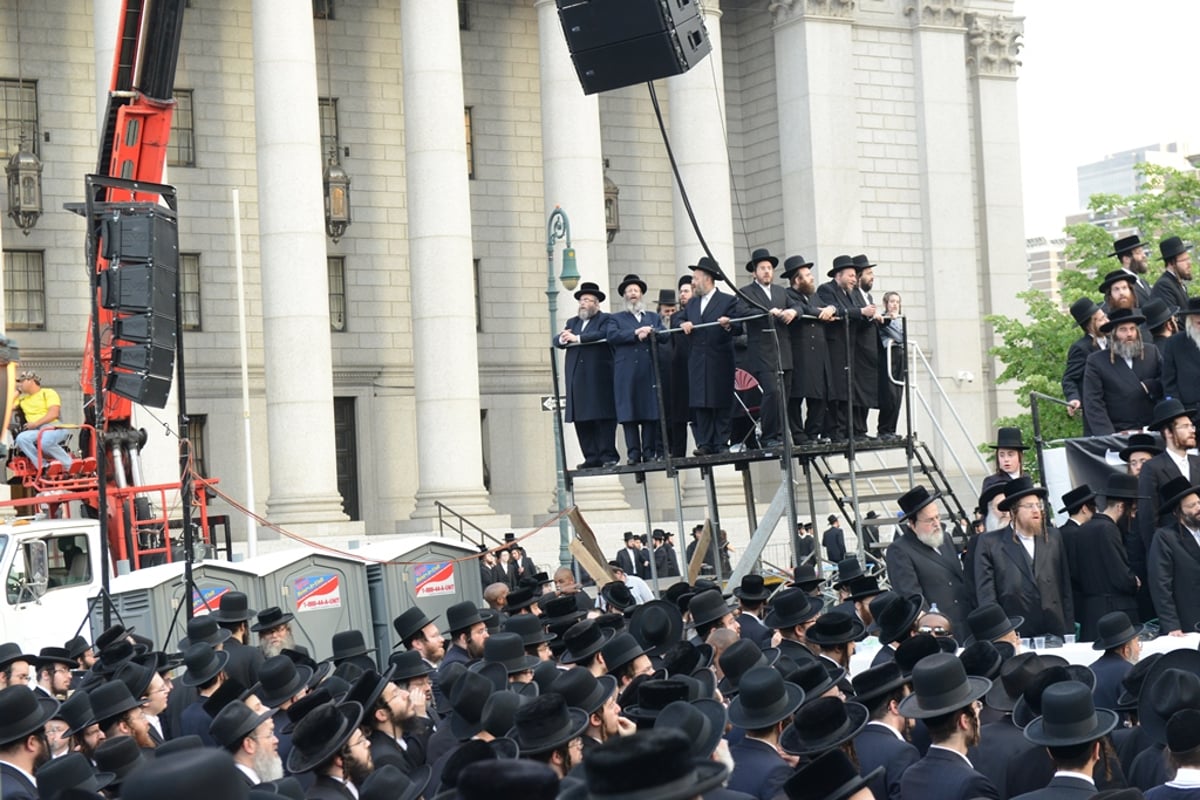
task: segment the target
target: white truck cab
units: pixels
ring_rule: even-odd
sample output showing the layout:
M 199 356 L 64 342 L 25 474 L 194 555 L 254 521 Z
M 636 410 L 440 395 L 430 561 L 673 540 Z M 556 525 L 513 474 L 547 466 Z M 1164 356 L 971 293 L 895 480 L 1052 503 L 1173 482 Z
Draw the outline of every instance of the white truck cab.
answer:
M 36 652 L 47 645 L 61 647 L 78 632 L 90 639 L 89 625 L 78 631 L 85 618 L 89 599 L 100 593 L 102 568 L 99 547 L 100 528 L 97 521 L 88 519 L 49 519 L 17 518 L 0 521 L 0 573 L 4 578 L 4 596 L 0 603 L 0 642 L 18 642 L 26 652 Z

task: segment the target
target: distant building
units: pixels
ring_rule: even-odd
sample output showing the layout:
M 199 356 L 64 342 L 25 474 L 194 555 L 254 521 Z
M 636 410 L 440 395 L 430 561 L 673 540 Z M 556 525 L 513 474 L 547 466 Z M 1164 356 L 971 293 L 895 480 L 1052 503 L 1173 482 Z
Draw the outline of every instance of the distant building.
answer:
M 1152 144 L 1108 155 L 1101 160 L 1077 167 L 1078 208 L 1087 209 L 1090 197 L 1095 194 L 1116 194 L 1125 196 L 1136 193 L 1140 187 L 1140 177 L 1136 169 L 1137 165 L 1147 163 L 1173 167 L 1182 170 L 1191 169 L 1186 154 L 1190 151 L 1187 143 L 1172 142 Z
M 1070 240 L 1066 238 L 1050 238 L 1038 236 L 1026 239 L 1026 257 L 1030 287 L 1039 290 L 1052 299 L 1063 300 L 1060 296 L 1059 273 L 1068 265 L 1065 250 Z

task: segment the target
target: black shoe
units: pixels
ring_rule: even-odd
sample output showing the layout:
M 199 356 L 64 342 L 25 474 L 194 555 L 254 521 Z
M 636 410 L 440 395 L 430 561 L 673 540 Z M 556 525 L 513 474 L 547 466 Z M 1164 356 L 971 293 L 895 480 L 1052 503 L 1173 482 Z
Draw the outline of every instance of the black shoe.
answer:
M 627 460 L 627 465 L 632 466 L 636 465 L 642 460 L 638 457 L 630 456 Z
M 762 441 L 761 445 L 763 449 L 770 449 L 784 445 L 782 437 L 772 437 Z
M 611 460 L 607 460 L 601 463 L 602 468 L 608 469 L 617 466 L 619 463 L 619 459 L 615 459 Z
M 585 469 L 591 469 L 599 467 L 601 465 L 599 461 L 589 459 L 577 465 L 576 469 L 582 470 Z
M 713 450 L 705 446 L 698 446 L 693 452 L 693 456 L 697 456 L 697 457 L 709 455 L 713 453 Z

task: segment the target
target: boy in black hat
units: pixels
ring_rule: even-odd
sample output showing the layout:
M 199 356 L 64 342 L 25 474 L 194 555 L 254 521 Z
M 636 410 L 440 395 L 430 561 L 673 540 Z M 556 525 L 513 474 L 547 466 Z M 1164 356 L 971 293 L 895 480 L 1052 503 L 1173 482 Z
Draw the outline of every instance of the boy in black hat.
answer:
M 563 330 L 553 336 L 554 346 L 566 349 L 564 380 L 566 405 L 564 420 L 573 424 L 585 460 L 577 468 L 612 467 L 619 461 L 615 443 L 616 425 L 616 411 L 612 389 L 613 381 L 613 357 L 611 349 L 602 343 L 609 315 L 599 309 L 607 297 L 596 283 L 584 281 L 574 296 L 580 305 L 577 315 L 568 320 Z

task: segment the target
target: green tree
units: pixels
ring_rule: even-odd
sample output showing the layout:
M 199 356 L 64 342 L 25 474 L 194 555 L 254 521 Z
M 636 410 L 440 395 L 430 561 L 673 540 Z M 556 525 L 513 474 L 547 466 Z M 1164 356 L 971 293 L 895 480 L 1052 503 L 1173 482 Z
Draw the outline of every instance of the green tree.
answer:
M 1066 308 L 1081 296 L 1103 301 L 1097 287 L 1104 274 L 1121 266 L 1112 255 L 1113 239 L 1110 231 L 1098 224 L 1089 222 L 1068 226 L 1065 231 L 1070 239 L 1065 255 L 1074 264 L 1060 272 L 1060 296 L 1052 297 L 1032 288 L 1018 295 L 1027 305 L 1028 319 L 1019 320 L 991 314 L 987 319 L 996 329 L 1002 343 L 989 351 L 1005 365 L 999 379 L 1012 385 L 1020 405 L 1029 410 L 1031 391 L 1062 398 L 1061 379 L 1069 345 L 1082 334 Z M 1179 236 L 1186 242 L 1200 242 L 1200 175 L 1152 163 L 1138 166 L 1142 181 L 1138 192 L 1129 196 L 1101 194 L 1091 196 L 1088 208 L 1095 219 L 1115 222 L 1120 229 L 1134 229 L 1150 244 L 1149 272 L 1145 277 L 1152 285 L 1164 269 L 1155 244 L 1168 236 Z M 1069 417 L 1064 406 L 1043 401 L 1038 404 L 1042 439 L 1046 442 L 1083 435 L 1081 416 Z M 1027 442 L 1034 441 L 1031 410 L 1014 417 L 998 419 L 997 425 L 1020 427 Z M 1030 458 L 1026 468 L 1036 473 L 1036 466 Z

